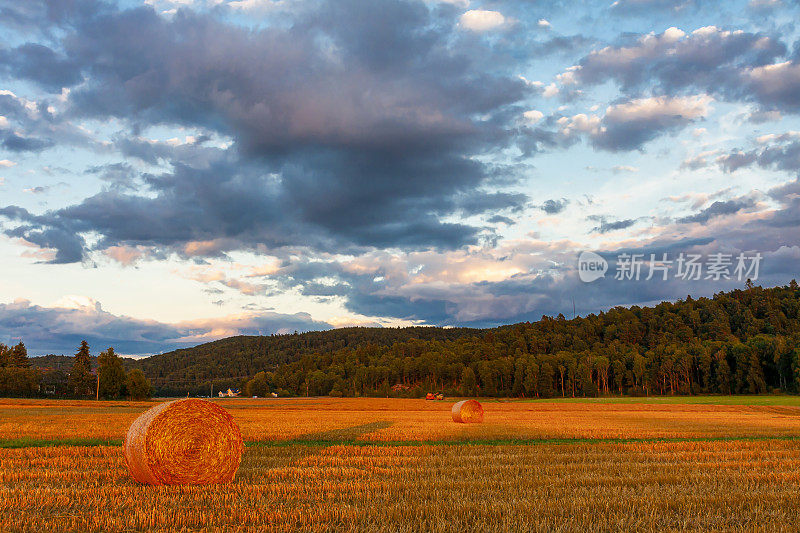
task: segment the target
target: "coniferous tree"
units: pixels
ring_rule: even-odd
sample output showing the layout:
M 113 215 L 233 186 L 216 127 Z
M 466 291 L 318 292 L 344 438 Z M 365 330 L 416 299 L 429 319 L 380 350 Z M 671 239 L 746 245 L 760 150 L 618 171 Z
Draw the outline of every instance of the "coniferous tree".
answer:
M 95 379 L 91 372 L 91 366 L 90 349 L 87 342 L 83 340 L 74 358 L 74 362 L 69 377 L 69 383 L 71 391 L 78 397 L 89 396 L 94 393 Z
M 21 396 L 33 396 L 38 392 L 42 374 L 40 369 L 31 367 L 24 344 L 21 342 L 12 348 L 0 344 L 0 395 Z
M 0 343 L 0 368 L 4 367 L 9 366 L 10 358 L 10 349 L 4 344 Z
M 18 344 L 11 349 L 10 353 L 9 362 L 9 366 L 20 368 L 29 368 L 30 364 L 27 353 L 27 350 L 23 342 L 19 342 Z

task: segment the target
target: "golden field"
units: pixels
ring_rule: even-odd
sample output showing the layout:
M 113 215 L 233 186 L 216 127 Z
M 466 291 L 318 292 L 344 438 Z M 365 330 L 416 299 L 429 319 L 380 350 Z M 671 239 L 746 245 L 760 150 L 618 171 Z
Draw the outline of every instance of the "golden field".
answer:
M 28 448 L 2 451 L 0 474 L 0 523 L 3 531 L 330 531 L 434 531 L 438 532 L 537 531 L 666 531 L 690 529 L 724 531 L 796 531 L 800 496 L 800 443 L 783 441 L 511 446 L 465 445 L 443 446 L 332 446 L 248 447 L 238 476 L 232 485 L 197 487 L 141 487 L 129 479 L 119 447 Z
M 486 417 L 483 425 L 463 426 L 449 421 L 450 402 L 373 399 L 300 399 L 292 400 L 232 400 L 220 402 L 238 421 L 248 444 L 233 484 L 201 487 L 153 487 L 138 485 L 129 477 L 120 446 L 36 446 L 0 449 L 0 531 L 107 532 L 141 531 L 298 532 L 312 531 L 459 532 L 531 531 L 797 531 L 800 511 L 800 471 L 799 408 L 792 405 L 723 405 L 592 402 L 484 402 Z M 122 439 L 130 421 L 154 403 L 13 401 L 4 399 L 0 403 L 0 443 L 22 438 L 49 440 L 85 438 Z M 556 443 L 511 439 L 565 439 Z
M 245 441 L 328 440 L 348 440 L 372 442 L 406 441 L 617 438 L 782 437 L 800 435 L 800 405 L 734 405 L 667 403 L 554 402 L 492 401 L 482 400 L 486 413 L 485 423 L 478 425 L 452 424 L 450 411 L 453 401 L 430 401 L 411 399 L 368 399 L 298 398 L 270 400 L 213 400 L 230 412 L 240 427 Z M 157 402 L 118 402 L 19 400 L 0 399 L 0 440 L 24 437 L 47 440 L 79 437 L 122 441 L 128 427 L 137 416 Z

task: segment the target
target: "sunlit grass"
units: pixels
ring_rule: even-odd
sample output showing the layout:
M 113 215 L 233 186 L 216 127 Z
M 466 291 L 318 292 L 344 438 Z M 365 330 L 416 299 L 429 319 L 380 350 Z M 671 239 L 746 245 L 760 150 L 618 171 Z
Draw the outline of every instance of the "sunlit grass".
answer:
M 800 406 L 759 403 L 763 397 L 750 397 L 751 405 L 603 401 L 561 402 L 484 402 L 486 423 L 468 426 L 451 422 L 448 402 L 378 399 L 231 400 L 222 402 L 242 428 L 247 446 L 234 484 L 208 487 L 152 487 L 137 485 L 128 474 L 119 444 L 132 420 L 155 403 L 22 401 L 0 400 L 0 531 L 105 532 L 142 531 L 267 532 L 345 531 L 396 532 L 593 531 L 795 531 L 800 494 Z
M 756 442 L 656 443 L 520 446 L 272 446 L 247 448 L 239 474 L 233 485 L 204 487 L 150 487 L 137 485 L 128 477 L 119 447 L 69 448 L 35 448 L 0 451 L 0 522 L 7 531 L 126 531 L 137 530 L 218 531 L 594 531 L 667 531 L 671 530 L 772 531 L 795 529 L 796 511 L 800 502 L 800 443 L 771 440 Z
M 534 401 L 484 401 L 485 423 L 466 425 L 453 423 L 449 412 L 452 402 L 388 399 L 331 399 L 229 400 L 220 402 L 233 416 L 240 427 L 246 442 L 263 441 L 458 441 L 462 440 L 479 441 L 545 439 L 593 439 L 741 437 L 784 437 L 800 435 L 800 406 L 771 404 L 766 401 L 772 397 L 735 397 L 750 400 L 750 404 L 707 403 L 713 400 L 731 397 L 700 397 L 697 403 L 663 401 L 653 398 L 633 401 L 585 400 L 578 402 Z M 134 419 L 155 403 L 99 402 L 89 401 L 77 402 L 0 400 L 0 441 L 29 438 L 47 441 L 77 438 L 120 442 Z

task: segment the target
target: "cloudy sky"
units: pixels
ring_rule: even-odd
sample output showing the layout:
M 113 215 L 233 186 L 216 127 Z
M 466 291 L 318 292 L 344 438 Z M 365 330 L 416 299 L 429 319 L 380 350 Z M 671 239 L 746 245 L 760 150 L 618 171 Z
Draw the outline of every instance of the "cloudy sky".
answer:
M 626 0 L 591 2 L 343 0 L 153 0 L 112 3 L 93 0 L 0 2 L 0 343 L 25 341 L 32 354 L 71 353 L 84 337 L 96 351 L 112 344 L 121 353 L 143 355 L 240 333 L 265 334 L 357 325 L 493 325 L 538 319 L 544 314 L 586 314 L 619 305 L 644 305 L 744 286 L 736 258 L 749 261 L 749 275 L 765 286 L 786 283 L 797 275 L 800 256 L 800 32 L 796 0 L 759 0 L 733 2 Z M 580 251 L 593 251 L 609 263 L 605 278 L 583 283 L 577 268 Z M 679 258 L 692 256 L 707 270 L 687 278 Z M 643 258 L 640 280 L 629 274 L 624 257 Z

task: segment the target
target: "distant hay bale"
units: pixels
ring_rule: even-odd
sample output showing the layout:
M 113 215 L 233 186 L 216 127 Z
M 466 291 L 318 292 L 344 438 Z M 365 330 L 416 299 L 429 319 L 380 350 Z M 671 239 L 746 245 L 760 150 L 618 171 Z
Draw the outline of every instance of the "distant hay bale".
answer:
M 483 422 L 483 409 L 480 403 L 475 400 L 470 399 L 458 402 L 454 404 L 451 411 L 453 420 L 459 423 L 479 423 Z
M 240 430 L 230 414 L 221 407 L 211 402 L 198 399 L 183 399 L 160 404 L 148 410 L 133 422 L 126 435 L 124 446 L 124 454 L 129 471 L 136 481 L 153 485 L 196 485 L 232 482 L 240 463 L 243 446 L 243 442 Z

